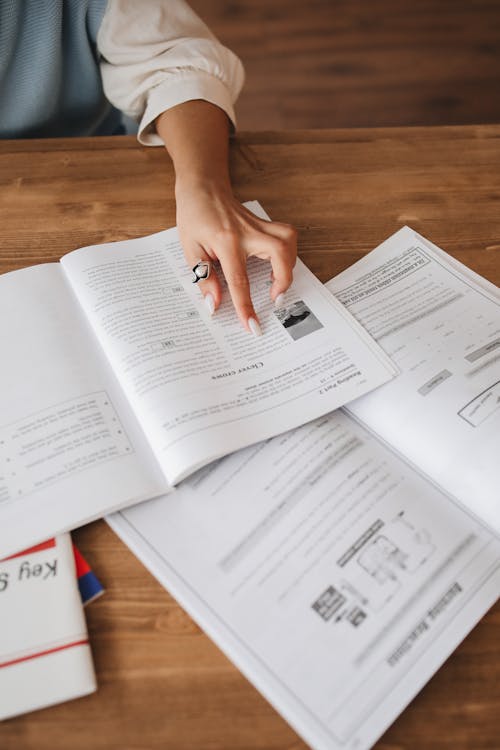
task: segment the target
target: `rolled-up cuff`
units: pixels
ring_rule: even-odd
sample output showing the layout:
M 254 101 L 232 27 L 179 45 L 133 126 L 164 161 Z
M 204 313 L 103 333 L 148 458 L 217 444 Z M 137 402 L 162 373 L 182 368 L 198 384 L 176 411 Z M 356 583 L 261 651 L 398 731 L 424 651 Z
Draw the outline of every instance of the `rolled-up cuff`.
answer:
M 154 87 L 150 92 L 146 109 L 140 122 L 137 137 L 141 144 L 151 146 L 165 145 L 156 131 L 154 123 L 157 117 L 163 112 L 175 106 L 191 100 L 205 100 L 221 108 L 228 116 L 233 127 L 237 127 L 233 104 L 229 90 L 224 83 L 214 76 L 200 71 L 185 71 L 175 76 L 175 81 L 166 81 Z

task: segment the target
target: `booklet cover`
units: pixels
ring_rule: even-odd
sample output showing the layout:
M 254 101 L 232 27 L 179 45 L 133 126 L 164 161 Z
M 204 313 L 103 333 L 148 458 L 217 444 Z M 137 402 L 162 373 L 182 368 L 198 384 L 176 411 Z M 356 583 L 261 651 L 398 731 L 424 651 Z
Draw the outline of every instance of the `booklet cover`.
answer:
M 88 694 L 96 690 L 96 682 L 84 615 L 77 582 L 73 550 L 69 534 L 64 534 L 0 561 L 0 615 L 2 637 L 0 644 L 0 720 Z

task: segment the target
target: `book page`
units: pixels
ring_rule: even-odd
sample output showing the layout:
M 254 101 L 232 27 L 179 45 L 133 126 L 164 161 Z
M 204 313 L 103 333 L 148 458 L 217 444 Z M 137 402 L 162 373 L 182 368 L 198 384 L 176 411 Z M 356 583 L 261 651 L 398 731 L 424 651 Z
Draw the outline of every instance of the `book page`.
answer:
M 500 533 L 500 336 L 500 290 L 406 227 L 326 285 L 394 360 L 403 373 L 394 381 L 349 405 L 349 409 L 381 437 L 452 495 Z
M 97 688 L 83 609 L 77 584 L 74 559 L 70 536 L 66 534 L 55 538 L 0 562 L 0 606 L 2 633 L 0 644 L 0 720 L 94 692 Z
M 67 255 L 61 261 L 76 294 L 144 430 L 170 484 L 215 458 L 279 433 L 326 413 L 388 380 L 397 372 L 388 357 L 299 260 L 295 269 L 294 282 L 283 307 L 276 311 L 269 297 L 270 269 L 269 263 L 252 258 L 248 265 L 253 300 L 264 334 L 257 339 L 242 328 L 226 289 L 222 306 L 211 319 L 183 255 L 175 228 L 146 238 L 81 249 Z
M 52 535 L 77 526 L 125 504 L 152 497 L 166 491 L 167 485 L 127 404 L 75 300 L 59 264 L 45 264 L 0 276 L 0 337 L 2 344 L 0 430 L 0 557 L 16 552 Z
M 108 519 L 113 528 L 264 695 L 315 749 L 369 748 L 496 599 L 500 586 L 500 543 L 495 536 L 345 413 L 338 412 L 216 462 L 183 482 L 170 496 L 124 510 Z

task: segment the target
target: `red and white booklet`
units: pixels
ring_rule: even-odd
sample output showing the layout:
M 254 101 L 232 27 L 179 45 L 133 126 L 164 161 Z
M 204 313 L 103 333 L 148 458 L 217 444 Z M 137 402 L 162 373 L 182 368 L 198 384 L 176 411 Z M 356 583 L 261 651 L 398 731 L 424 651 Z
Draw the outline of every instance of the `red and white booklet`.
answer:
M 75 561 L 70 534 L 64 534 L 1 561 L 0 562 L 0 719 L 6 718 L 92 693 L 97 687 L 84 614 L 76 576 Z

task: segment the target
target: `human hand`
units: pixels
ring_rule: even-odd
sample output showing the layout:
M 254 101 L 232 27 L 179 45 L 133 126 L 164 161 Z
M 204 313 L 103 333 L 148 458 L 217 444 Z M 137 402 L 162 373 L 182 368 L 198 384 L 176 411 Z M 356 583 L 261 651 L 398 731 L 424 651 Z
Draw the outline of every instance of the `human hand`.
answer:
M 176 183 L 177 224 L 187 263 L 191 268 L 200 260 L 218 261 L 227 283 L 235 309 L 244 328 L 256 335 L 261 335 L 260 325 L 251 300 L 251 292 L 246 267 L 247 258 L 254 256 L 270 262 L 272 271 L 271 299 L 279 304 L 283 294 L 292 283 L 292 272 L 297 256 L 297 234 L 295 229 L 287 224 L 262 220 L 247 209 L 233 196 L 230 187 L 206 183 L 193 185 Z M 198 283 L 211 315 L 221 304 L 222 290 L 217 273 L 213 267 L 209 278 Z
M 191 100 L 166 110 L 156 120 L 156 128 L 172 159 L 176 174 L 175 190 L 177 209 L 177 226 L 187 262 L 191 268 L 200 260 L 219 261 L 236 311 L 245 329 L 257 335 L 261 334 L 259 322 L 252 303 L 246 266 L 247 258 L 253 256 L 270 261 L 272 271 L 271 299 L 276 302 L 290 286 L 297 253 L 296 231 L 289 225 L 260 219 L 239 203 L 232 193 L 228 164 L 230 123 L 226 113 L 218 106 L 203 100 Z M 222 289 L 217 274 L 213 269 L 209 278 L 198 283 L 211 315 L 221 304 Z

